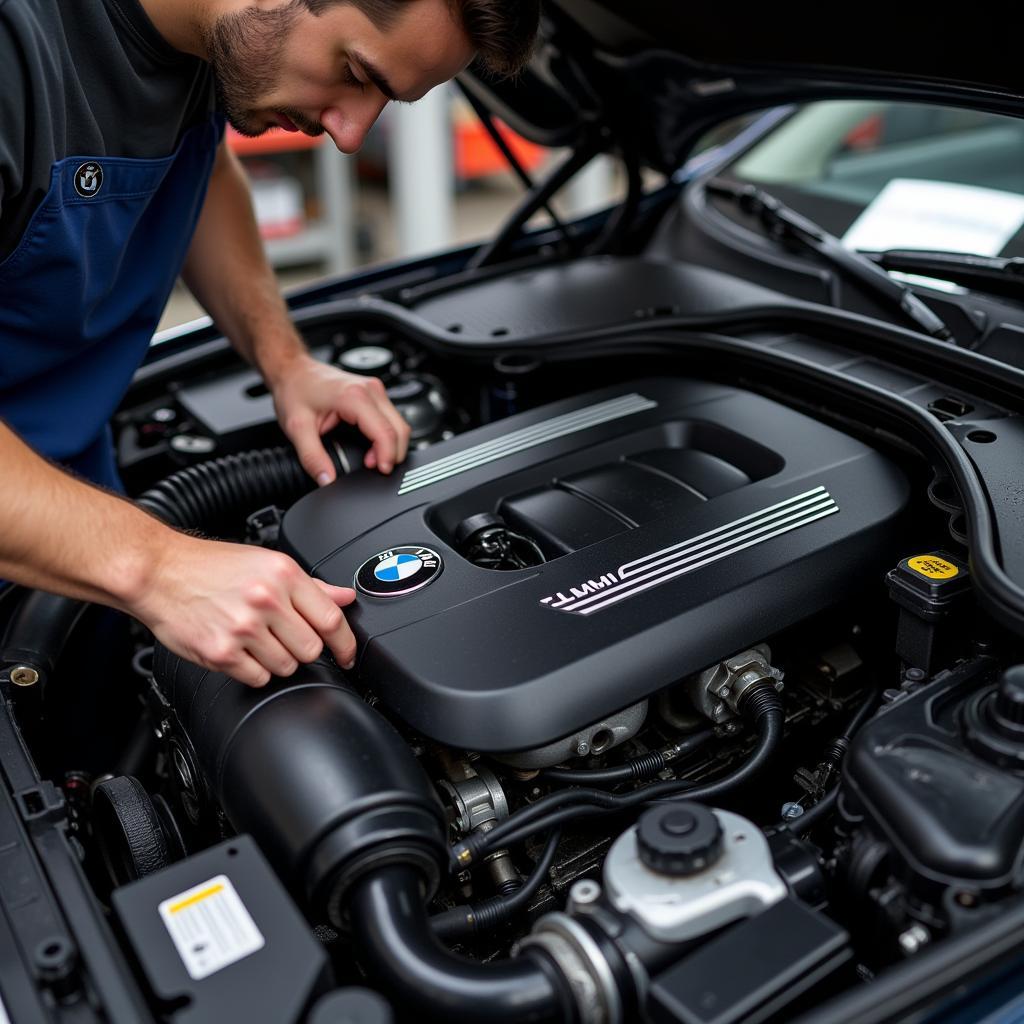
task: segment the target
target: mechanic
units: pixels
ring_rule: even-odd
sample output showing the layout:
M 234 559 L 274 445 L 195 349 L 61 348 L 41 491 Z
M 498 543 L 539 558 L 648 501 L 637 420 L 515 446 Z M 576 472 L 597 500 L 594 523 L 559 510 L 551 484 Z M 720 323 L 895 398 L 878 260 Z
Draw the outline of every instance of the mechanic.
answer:
M 526 59 L 538 21 L 538 0 L 99 0 L 0 0 L 0 467 L 0 579 L 114 607 L 135 617 L 176 653 L 256 687 L 318 657 L 325 643 L 342 666 L 353 664 L 356 642 L 341 610 L 355 599 L 354 591 L 313 580 L 283 553 L 203 539 L 169 528 L 121 496 L 108 423 L 145 352 L 178 272 L 240 353 L 258 368 L 272 394 L 278 420 L 310 475 L 323 486 L 335 475 L 320 436 L 341 421 L 356 425 L 372 443 L 364 464 L 388 474 L 405 456 L 410 432 L 378 381 L 350 375 L 313 359 L 289 319 L 261 245 L 243 172 L 223 137 L 225 119 L 246 136 L 275 127 L 329 137 L 341 151 L 353 154 L 388 101 L 414 101 L 476 60 L 491 73 L 512 75 Z

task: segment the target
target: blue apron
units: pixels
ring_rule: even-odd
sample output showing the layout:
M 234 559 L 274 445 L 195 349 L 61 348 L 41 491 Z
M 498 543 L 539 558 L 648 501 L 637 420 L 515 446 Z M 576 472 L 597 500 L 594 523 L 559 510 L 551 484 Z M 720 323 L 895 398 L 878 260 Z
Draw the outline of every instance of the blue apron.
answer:
M 185 133 L 175 153 L 160 159 L 71 156 L 52 165 L 50 190 L 34 214 L 17 247 L 0 265 L 0 417 L 37 451 L 102 485 L 121 490 L 108 423 L 144 356 L 187 251 L 202 207 L 224 121 L 216 114 Z

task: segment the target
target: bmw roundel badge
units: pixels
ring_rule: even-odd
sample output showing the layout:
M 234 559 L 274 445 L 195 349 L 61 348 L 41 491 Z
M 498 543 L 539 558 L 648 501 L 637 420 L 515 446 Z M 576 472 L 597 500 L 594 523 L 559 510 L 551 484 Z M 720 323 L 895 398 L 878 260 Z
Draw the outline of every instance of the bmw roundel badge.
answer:
M 356 587 L 365 594 L 375 597 L 396 597 L 406 595 L 422 588 L 434 581 L 442 572 L 443 562 L 439 555 L 431 549 L 419 546 L 407 545 L 381 551 L 362 564 L 355 576 Z

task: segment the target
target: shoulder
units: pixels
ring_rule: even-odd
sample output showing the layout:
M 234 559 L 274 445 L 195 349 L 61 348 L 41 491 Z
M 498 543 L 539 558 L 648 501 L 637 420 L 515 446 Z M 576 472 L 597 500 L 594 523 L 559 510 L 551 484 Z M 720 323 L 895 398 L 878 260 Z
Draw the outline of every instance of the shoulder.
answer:
M 23 132 L 30 86 L 27 64 L 32 47 L 28 45 L 32 40 L 31 26 L 26 24 L 22 4 L 6 0 L 0 0 L 0 124 L 4 124 L 4 131 L 0 135 L 0 159 Z
M 40 84 L 52 79 L 59 66 L 54 54 L 55 39 L 62 35 L 58 25 L 59 17 L 46 0 L 0 0 L 0 101 L 4 95 L 23 100 L 33 92 L 33 83 Z

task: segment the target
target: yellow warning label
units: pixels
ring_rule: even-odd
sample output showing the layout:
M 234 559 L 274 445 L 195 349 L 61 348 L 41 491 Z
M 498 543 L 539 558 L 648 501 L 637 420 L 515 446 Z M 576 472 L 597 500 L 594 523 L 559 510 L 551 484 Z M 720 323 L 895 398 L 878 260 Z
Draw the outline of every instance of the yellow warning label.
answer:
M 920 574 L 930 579 L 949 579 L 957 576 L 960 570 L 957 566 L 943 559 L 930 555 L 923 555 L 910 558 L 908 562 L 909 567 Z
M 225 887 L 221 884 L 215 884 L 180 901 L 168 907 L 168 912 L 172 914 L 177 913 L 186 908 L 223 891 Z

